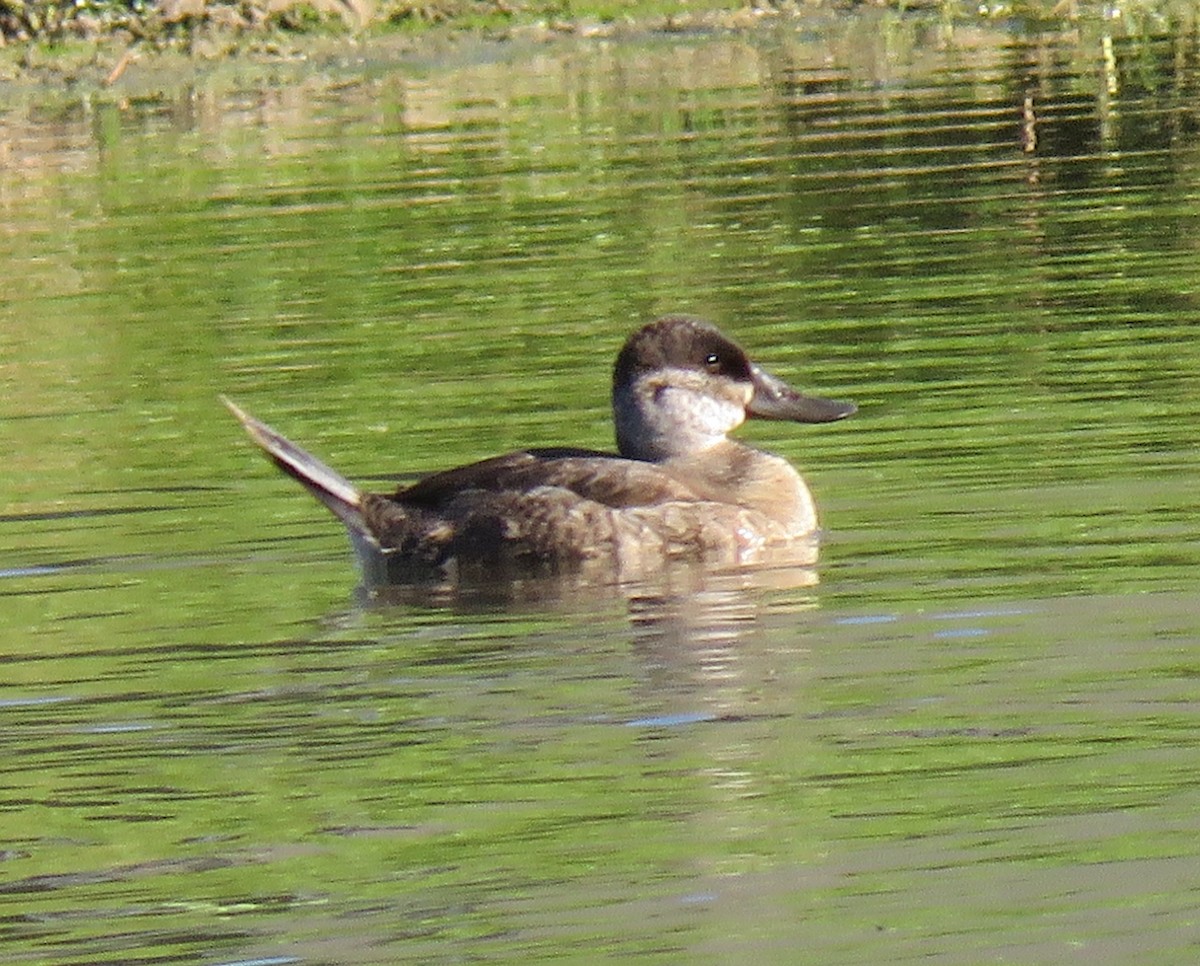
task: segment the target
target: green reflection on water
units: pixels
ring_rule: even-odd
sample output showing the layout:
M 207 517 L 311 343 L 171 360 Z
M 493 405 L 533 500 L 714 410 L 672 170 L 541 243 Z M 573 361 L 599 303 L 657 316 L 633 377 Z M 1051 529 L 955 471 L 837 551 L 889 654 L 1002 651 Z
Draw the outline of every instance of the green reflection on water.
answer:
M 787 962 L 798 941 L 846 961 L 876 962 L 903 937 L 916 955 L 994 949 L 1049 903 L 1062 914 L 1034 940 L 1056 951 L 1126 913 L 1128 936 L 1180 908 L 1168 858 L 1195 859 L 1194 755 L 1186 741 L 1194 692 L 1195 424 L 1195 158 L 1188 60 L 1171 41 L 1116 48 L 1134 79 L 1105 107 L 1090 41 L 989 39 L 948 51 L 916 29 L 889 59 L 868 19 L 830 39 L 780 36 L 558 50 L 513 65 L 484 63 L 421 78 L 385 71 L 355 86 L 213 92 L 44 120 L 8 116 L 29 158 L 3 172 L 8 288 L 0 308 L 6 414 L 0 425 L 0 568 L 51 568 L 1 581 L 9 779 L 5 842 L 16 955 L 58 944 L 63 962 L 292 952 L 339 962 L 608 954 L 674 961 L 755 949 Z M 581 600 L 515 606 L 351 608 L 352 570 L 337 526 L 251 453 L 215 398 L 226 391 L 359 480 L 428 470 L 534 442 L 608 446 L 608 365 L 628 328 L 668 308 L 709 314 L 782 375 L 862 405 L 853 422 L 809 432 L 759 424 L 745 433 L 806 467 L 830 528 L 820 587 L 678 601 Z M 1093 865 L 1137 861 L 1150 866 L 1143 895 L 1095 884 Z M 1039 151 L 1021 152 L 1016 117 L 1030 86 L 1039 112 Z M 991 617 L 952 615 L 998 601 Z

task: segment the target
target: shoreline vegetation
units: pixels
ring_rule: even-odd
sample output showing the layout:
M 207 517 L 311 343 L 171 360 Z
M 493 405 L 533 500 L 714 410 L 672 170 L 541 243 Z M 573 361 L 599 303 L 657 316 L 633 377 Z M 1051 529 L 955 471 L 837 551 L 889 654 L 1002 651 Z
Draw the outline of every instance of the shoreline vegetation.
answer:
M 102 91 L 119 83 L 133 64 L 176 72 L 182 64 L 194 72 L 215 64 L 312 63 L 370 57 L 440 59 L 466 40 L 537 43 L 565 37 L 602 38 L 632 35 L 746 30 L 767 22 L 823 15 L 836 16 L 871 10 L 898 17 L 913 15 L 938 20 L 948 28 L 986 23 L 1026 30 L 1067 30 L 1089 25 L 1107 34 L 1144 36 L 1167 29 L 1194 29 L 1199 0 L 717 0 L 0 0 L 0 86 Z
M 819 10 L 850 10 L 864 5 L 853 0 L 0 0 L 0 48 L 34 45 L 48 53 L 65 52 L 82 44 L 124 45 L 150 51 L 182 51 L 207 59 L 246 50 L 282 51 L 315 39 L 341 38 L 351 43 L 390 37 L 414 39 L 460 32 L 502 40 L 515 37 L 608 36 L 626 29 L 676 31 L 743 28 L 769 17 L 781 17 Z M 947 0 L 883 0 L 865 5 L 907 10 L 949 8 Z

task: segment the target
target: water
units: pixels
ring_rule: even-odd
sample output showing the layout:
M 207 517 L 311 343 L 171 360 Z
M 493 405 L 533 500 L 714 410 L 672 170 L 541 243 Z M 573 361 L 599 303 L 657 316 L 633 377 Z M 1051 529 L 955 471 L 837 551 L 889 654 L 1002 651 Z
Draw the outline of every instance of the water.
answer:
M 0 481 L 1 799 L 0 962 L 370 963 L 487 961 L 814 962 L 1189 962 L 1200 943 L 1197 540 L 1196 236 L 1200 223 L 1196 36 L 1186 27 L 1084 22 L 1075 32 L 1023 36 L 1011 23 L 959 29 L 876 13 L 773 26 L 752 33 L 465 51 L 446 63 L 280 66 L 271 86 L 220 72 L 179 94 L 130 69 L 122 88 L 84 103 L 47 95 L 6 108 L 0 320 Z M 254 455 L 215 397 L 226 392 L 360 481 L 376 484 L 535 442 L 609 446 L 608 365 L 628 329 L 668 309 L 710 316 L 780 374 L 861 409 L 834 427 L 750 426 L 743 435 L 803 466 L 829 530 L 815 584 L 786 573 L 693 575 L 607 591 L 527 582 L 455 593 L 405 588 L 375 599 L 358 595 L 343 536 L 319 508 Z

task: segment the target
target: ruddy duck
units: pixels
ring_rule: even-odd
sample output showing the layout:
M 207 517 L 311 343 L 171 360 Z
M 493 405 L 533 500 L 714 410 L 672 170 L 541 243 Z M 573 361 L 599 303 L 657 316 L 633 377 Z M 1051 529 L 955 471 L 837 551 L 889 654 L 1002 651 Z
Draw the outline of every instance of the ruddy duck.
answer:
M 480 566 L 488 574 L 498 564 L 580 565 L 591 561 L 620 574 L 633 559 L 639 572 L 674 559 L 689 558 L 726 565 L 753 562 L 769 550 L 814 537 L 818 525 L 814 503 L 804 480 L 786 460 L 731 440 L 726 436 L 750 417 L 816 423 L 839 420 L 855 412 L 854 404 L 805 396 L 751 362 L 744 351 L 705 321 L 685 315 L 668 315 L 631 334 L 616 358 L 612 395 L 618 454 L 571 448 L 528 449 L 437 473 L 387 495 L 361 492 L 346 479 L 229 400 L 222 399 L 250 435 L 280 469 L 300 482 L 346 525 L 369 580 L 399 579 L 424 571 Z

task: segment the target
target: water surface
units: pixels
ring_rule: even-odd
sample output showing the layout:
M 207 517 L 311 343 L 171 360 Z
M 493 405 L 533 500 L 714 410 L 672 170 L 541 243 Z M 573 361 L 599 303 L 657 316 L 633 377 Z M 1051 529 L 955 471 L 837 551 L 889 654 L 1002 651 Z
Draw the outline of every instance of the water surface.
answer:
M 1049 35 L 876 15 L 772 24 L 752 33 L 478 50 L 447 63 L 283 70 L 273 87 L 220 78 L 179 93 L 129 92 L 4 110 L 0 452 L 0 641 L 5 830 L 0 843 L 0 959 L 12 962 L 386 963 L 463 961 L 1190 962 L 1200 942 L 1196 441 L 1200 352 L 1192 332 L 1200 267 L 1196 36 L 1188 28 L 1109 21 Z M 215 398 L 223 391 L 369 485 L 534 443 L 609 447 L 608 368 L 629 328 L 675 309 L 713 318 L 772 369 L 817 392 L 860 403 L 853 421 L 819 428 L 754 424 L 743 435 L 804 467 L 828 528 L 816 583 L 789 573 L 692 574 L 607 590 L 530 582 L 462 591 L 360 595 L 340 528 L 253 453 Z

